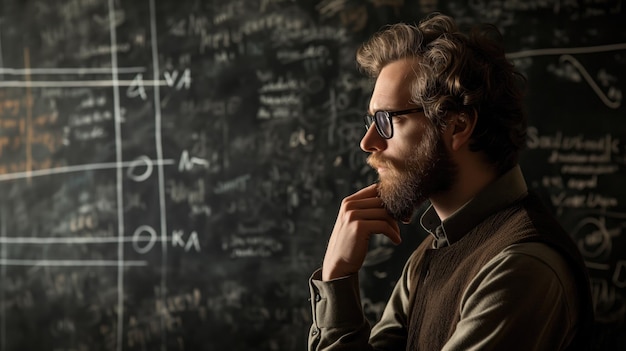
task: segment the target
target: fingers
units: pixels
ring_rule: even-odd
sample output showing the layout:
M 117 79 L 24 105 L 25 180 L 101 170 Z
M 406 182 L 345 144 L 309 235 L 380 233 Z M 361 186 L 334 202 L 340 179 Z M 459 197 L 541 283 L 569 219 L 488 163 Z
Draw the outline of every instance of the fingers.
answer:
M 351 195 L 347 196 L 344 200 L 350 200 L 348 201 L 367 198 L 378 197 L 378 192 L 377 188 L 378 184 L 374 183 L 358 191 Z
M 378 234 L 382 234 L 389 238 L 396 246 L 402 242 L 402 239 L 400 235 L 400 230 L 397 221 L 393 220 L 392 221 L 389 226 L 388 225 L 383 228 L 379 231 L 373 231 L 373 233 Z M 376 227 L 374 225 L 372 229 Z
M 382 200 L 378 196 L 376 183 L 371 185 L 362 189 L 355 193 L 343 199 L 342 204 L 341 210 L 352 210 L 357 209 L 376 208 L 380 208 L 384 207 Z
M 377 188 L 377 184 L 373 184 L 345 198 L 342 202 L 339 217 L 343 223 L 347 226 L 351 223 L 356 226 L 353 231 L 367 235 L 376 234 L 382 234 L 386 236 L 395 244 L 399 244 L 401 240 L 398 222 L 387 212 L 382 201 L 378 196 Z
M 351 210 L 349 209 L 345 211 L 342 219 L 347 226 L 350 222 L 354 227 L 353 231 L 366 234 L 367 235 L 378 234 L 382 234 L 386 236 L 395 244 L 399 244 L 401 241 L 399 225 L 397 221 L 390 216 L 386 209 L 382 207 L 376 208 L 358 208 Z M 361 203 L 355 205 L 363 205 Z M 348 205 L 347 207 L 352 207 Z
M 323 264 L 322 275 L 322 280 L 329 280 L 357 272 L 361 267 L 368 249 L 368 245 L 371 236 L 381 234 L 387 236 L 394 244 L 399 244 L 401 240 L 398 222 L 390 216 L 383 204 L 382 200 L 378 197 L 376 183 L 363 189 L 345 198 L 342 202 L 337 219 L 330 238 Z

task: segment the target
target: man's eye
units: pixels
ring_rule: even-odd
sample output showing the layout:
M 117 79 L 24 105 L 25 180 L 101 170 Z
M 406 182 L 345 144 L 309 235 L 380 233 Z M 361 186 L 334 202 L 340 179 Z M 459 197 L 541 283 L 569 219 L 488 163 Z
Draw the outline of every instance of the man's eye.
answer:
M 396 115 L 398 116 L 394 116 L 393 120 L 395 124 L 396 122 L 399 123 L 404 121 L 408 118 L 404 115 Z

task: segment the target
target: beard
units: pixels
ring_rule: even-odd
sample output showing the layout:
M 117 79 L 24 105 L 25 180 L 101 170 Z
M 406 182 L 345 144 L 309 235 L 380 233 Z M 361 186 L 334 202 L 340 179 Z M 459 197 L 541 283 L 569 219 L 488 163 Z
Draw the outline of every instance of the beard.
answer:
M 379 154 L 371 154 L 367 160 L 368 164 L 374 168 L 381 165 L 387 170 L 383 175 L 379 175 L 378 194 L 391 216 L 397 220 L 408 222 L 411 218 L 416 208 L 420 206 L 432 195 L 449 190 L 456 177 L 457 169 L 444 146 L 439 133 L 434 128 L 426 132 L 423 139 L 413 147 L 403 162 L 383 159 Z

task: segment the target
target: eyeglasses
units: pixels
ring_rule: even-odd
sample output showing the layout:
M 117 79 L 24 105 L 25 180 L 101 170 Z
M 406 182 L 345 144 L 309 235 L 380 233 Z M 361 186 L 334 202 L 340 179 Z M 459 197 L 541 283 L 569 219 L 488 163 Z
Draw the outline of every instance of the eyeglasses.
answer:
M 391 118 L 394 116 L 407 114 L 420 112 L 424 111 L 423 108 L 415 108 L 411 109 L 405 110 L 389 112 L 391 111 L 376 111 L 373 116 L 368 114 L 364 115 L 364 119 L 366 130 L 370 130 L 369 129 L 374 123 L 378 132 L 383 138 L 388 139 L 392 138 L 393 134 L 393 124 Z

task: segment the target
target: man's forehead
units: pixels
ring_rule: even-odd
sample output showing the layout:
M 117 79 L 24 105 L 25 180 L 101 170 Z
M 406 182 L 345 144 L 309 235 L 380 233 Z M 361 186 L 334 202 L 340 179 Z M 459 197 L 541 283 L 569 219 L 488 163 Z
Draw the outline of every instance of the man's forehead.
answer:
M 410 85 L 414 75 L 412 68 L 409 62 L 401 62 L 397 61 L 384 67 L 377 79 L 370 101 L 369 106 L 370 112 L 377 110 L 383 110 L 403 108 L 412 106 L 411 101 Z

